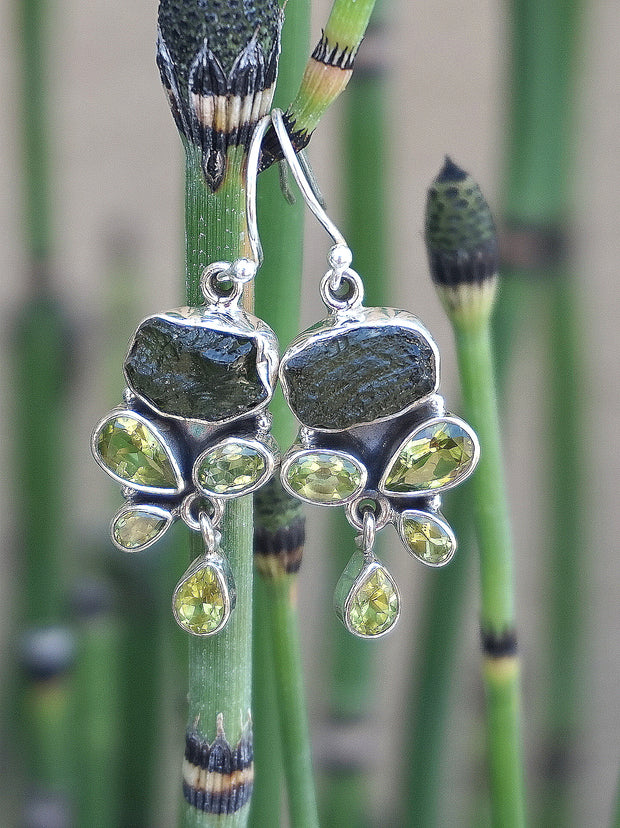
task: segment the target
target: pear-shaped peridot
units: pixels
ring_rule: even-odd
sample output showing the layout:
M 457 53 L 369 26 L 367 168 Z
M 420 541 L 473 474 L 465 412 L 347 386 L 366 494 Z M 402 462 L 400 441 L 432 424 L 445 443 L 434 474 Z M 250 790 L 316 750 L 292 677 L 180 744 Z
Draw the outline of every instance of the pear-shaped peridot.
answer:
M 153 543 L 164 533 L 170 522 L 170 518 L 159 509 L 155 510 L 145 507 L 136 506 L 135 508 L 123 509 L 114 519 L 112 523 L 112 537 L 118 546 L 128 551 L 137 551 Z
M 202 636 L 213 634 L 225 625 L 230 610 L 225 596 L 225 586 L 218 570 L 208 562 L 202 567 L 191 573 L 178 585 L 174 593 L 173 608 L 176 619 L 180 626 L 192 634 Z
M 346 501 L 363 488 L 366 477 L 365 470 L 353 457 L 329 450 L 312 450 L 302 452 L 293 458 L 285 472 L 285 482 L 294 494 L 311 502 L 325 504 L 337 504 Z
M 130 485 L 167 491 L 176 490 L 178 486 L 178 480 L 168 452 L 161 440 L 145 421 L 129 412 L 111 416 L 101 426 L 95 436 L 96 454 L 103 466 L 114 476 Z
M 400 528 L 401 538 L 410 552 L 424 563 L 433 566 L 440 566 L 450 560 L 454 553 L 456 546 L 456 541 L 447 524 L 428 513 L 420 511 L 408 511 L 403 513 Z
M 438 420 L 417 430 L 404 441 L 385 474 L 380 488 L 387 493 L 404 494 L 433 491 L 454 486 L 471 472 L 477 460 L 477 449 L 474 435 L 465 424 L 455 420 Z
M 199 489 L 209 495 L 240 495 L 255 488 L 268 469 L 265 456 L 255 445 L 239 440 L 230 439 L 203 453 L 196 463 L 194 473 L 195 480 Z
M 353 586 L 348 602 L 348 626 L 358 635 L 364 637 L 373 637 L 387 632 L 397 619 L 399 612 L 399 598 L 397 589 L 390 575 L 383 566 L 377 565 L 365 575 L 363 573 Z

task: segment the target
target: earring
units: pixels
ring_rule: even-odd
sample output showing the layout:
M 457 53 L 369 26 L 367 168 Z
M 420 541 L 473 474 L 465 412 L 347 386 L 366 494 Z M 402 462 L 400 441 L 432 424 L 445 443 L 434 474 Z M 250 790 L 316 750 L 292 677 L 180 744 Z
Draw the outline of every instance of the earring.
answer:
M 336 586 L 335 610 L 349 631 L 360 638 L 376 638 L 390 631 L 400 615 L 400 598 L 397 586 L 387 569 L 372 553 L 376 531 L 393 522 L 406 549 L 426 566 L 437 567 L 448 563 L 456 551 L 456 538 L 440 512 L 440 494 L 464 481 L 474 470 L 480 454 L 478 439 L 468 423 L 446 412 L 443 399 L 439 394 L 439 354 L 436 344 L 422 323 L 407 311 L 390 308 L 368 308 L 363 305 L 363 282 L 350 265 L 353 258 L 345 240 L 317 201 L 295 155 L 279 111 L 272 112 L 272 120 L 287 161 L 307 203 L 335 242 L 328 255 L 329 268 L 320 285 L 321 295 L 329 315 L 296 337 L 281 358 L 279 373 L 283 393 L 300 426 L 298 437 L 281 462 L 282 485 L 291 495 L 309 503 L 324 506 L 345 506 L 348 521 L 358 532 L 356 551 Z
M 206 304 L 155 314 L 141 321 L 130 343 L 123 369 L 127 383 L 123 402 L 98 423 L 91 438 L 94 460 L 121 485 L 125 503 L 111 521 L 111 537 L 116 547 L 128 552 L 140 552 L 159 540 L 178 517 L 203 537 L 204 553 L 192 563 L 179 582 L 173 594 L 173 613 L 178 624 L 193 635 L 208 636 L 219 632 L 226 624 L 235 605 L 234 579 L 220 544 L 219 526 L 226 500 L 252 493 L 271 478 L 279 459 L 277 447 L 269 432 L 272 417 L 265 411 L 274 391 L 278 367 L 278 344 L 274 332 L 261 320 L 239 307 L 244 284 L 254 277 L 263 258 L 256 223 L 256 179 L 260 146 L 269 118 L 258 123 L 249 148 L 246 205 L 248 236 L 253 258 L 242 258 L 232 262 L 214 262 L 205 268 L 200 284 Z

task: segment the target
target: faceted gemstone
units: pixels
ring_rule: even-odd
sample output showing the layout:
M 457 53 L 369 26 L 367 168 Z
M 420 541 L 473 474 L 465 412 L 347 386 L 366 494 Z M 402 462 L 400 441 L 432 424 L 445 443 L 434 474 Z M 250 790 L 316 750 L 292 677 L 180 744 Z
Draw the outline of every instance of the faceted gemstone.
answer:
M 399 601 L 398 594 L 393 581 L 385 569 L 381 565 L 372 571 L 358 586 L 354 586 L 354 591 L 349 605 L 348 618 L 349 624 L 360 636 L 371 637 L 386 632 L 396 620 L 399 612 Z
M 382 489 L 392 493 L 410 493 L 433 490 L 454 484 L 468 473 L 471 469 L 475 454 L 475 446 L 472 437 L 460 424 L 448 421 L 434 423 L 415 432 L 406 442 L 389 468 Z
M 222 583 L 215 568 L 208 564 L 193 573 L 177 588 L 174 598 L 174 608 L 176 617 L 181 626 L 187 631 L 197 635 L 207 635 L 216 631 L 225 621 L 226 604 Z
M 319 503 L 332 504 L 341 502 L 349 498 L 362 486 L 363 480 L 362 468 L 350 459 L 329 451 L 314 451 L 302 455 L 292 461 L 287 472 L 287 482 L 291 489 L 302 498 Z
M 200 459 L 196 469 L 196 479 L 199 487 L 209 493 L 230 495 L 235 494 L 240 494 L 254 486 L 264 474 L 266 470 L 266 464 L 265 457 L 253 446 L 231 441 L 218 446 L 209 451 Z
M 112 531 L 114 539 L 118 545 L 128 550 L 135 550 L 152 543 L 166 529 L 169 522 L 164 516 L 138 508 L 123 511 L 114 521 Z
M 436 369 L 434 352 L 427 339 L 419 332 L 400 325 L 369 325 L 340 332 L 336 328 L 332 337 L 315 340 L 311 339 L 303 349 L 289 358 L 283 357 L 281 368 L 288 402 L 298 419 L 309 428 L 339 430 L 397 415 L 436 389 Z
M 157 410 L 167 415 L 215 423 L 245 415 L 268 401 L 270 394 L 259 374 L 257 366 L 258 352 L 257 343 L 253 337 L 214 329 L 207 325 L 190 324 L 187 320 L 170 315 L 146 319 L 138 329 L 125 363 L 125 374 L 131 388 Z
M 113 474 L 130 483 L 166 490 L 177 489 L 177 477 L 167 452 L 162 442 L 148 427 L 145 423 L 128 414 L 122 414 L 111 417 L 104 424 L 100 430 L 96 440 L 99 456 L 104 464 Z
M 454 550 L 454 540 L 441 524 L 431 516 L 420 513 L 408 515 L 404 513 L 402 524 L 402 536 L 408 548 L 414 555 L 427 564 L 440 565 L 450 558 Z

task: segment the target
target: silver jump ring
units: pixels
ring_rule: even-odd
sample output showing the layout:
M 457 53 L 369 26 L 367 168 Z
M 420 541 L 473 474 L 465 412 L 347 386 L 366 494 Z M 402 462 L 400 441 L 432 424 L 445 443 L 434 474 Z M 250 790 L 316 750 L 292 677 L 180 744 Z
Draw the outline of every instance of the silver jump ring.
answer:
M 354 528 L 363 533 L 364 531 L 364 522 L 366 513 L 370 511 L 374 520 L 374 530 L 377 532 L 384 528 L 390 521 L 392 517 L 392 511 L 389 503 L 385 497 L 375 491 L 369 492 L 349 503 L 346 507 L 346 516 L 348 521 Z
M 219 498 L 208 498 L 198 492 L 192 492 L 183 501 L 180 508 L 180 517 L 191 530 L 198 532 L 202 532 L 201 515 L 207 516 L 213 528 L 218 526 L 222 518 L 224 510 L 224 504 Z M 197 505 L 200 509 L 198 515 L 193 514 Z M 210 508 L 211 514 L 208 513 Z
M 223 261 L 219 261 L 210 264 L 205 267 L 200 280 L 200 285 L 203 296 L 208 304 L 229 305 L 239 301 L 243 291 L 243 281 L 233 278 L 230 272 L 233 265 L 229 262 Z M 230 278 L 231 286 L 229 290 L 223 290 L 221 283 Z
M 337 310 L 349 310 L 357 307 L 362 304 L 364 296 L 364 290 L 363 283 L 360 276 L 353 269 L 345 269 L 339 276 L 339 284 L 337 290 L 344 284 L 348 286 L 348 292 L 342 297 L 337 295 L 331 284 L 333 271 L 328 271 L 322 279 L 320 287 L 320 291 L 323 301 L 327 307 Z
M 365 554 L 371 552 L 374 545 L 376 533 L 376 517 L 371 507 L 365 507 L 363 513 L 362 544 L 362 550 Z
M 217 538 L 212 519 L 209 516 L 204 510 L 201 510 L 199 514 L 199 522 L 200 530 L 205 548 L 205 552 L 208 554 L 214 552 L 217 546 Z

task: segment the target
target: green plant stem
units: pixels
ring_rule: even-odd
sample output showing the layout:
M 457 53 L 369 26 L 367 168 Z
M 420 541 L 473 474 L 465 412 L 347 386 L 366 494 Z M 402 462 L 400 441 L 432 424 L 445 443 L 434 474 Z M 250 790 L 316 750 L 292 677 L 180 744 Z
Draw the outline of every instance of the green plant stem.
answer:
M 189 659 L 188 728 L 197 733 L 200 739 L 211 743 L 215 737 L 217 716 L 221 715 L 226 739 L 232 747 L 237 744 L 248 725 L 248 716 L 251 709 L 252 629 L 252 499 L 244 496 L 228 505 L 222 523 L 222 547 L 234 573 L 237 595 L 237 605 L 226 628 L 214 638 L 189 637 Z M 186 145 L 186 294 L 188 305 L 199 305 L 201 298 L 199 282 L 202 271 L 209 262 L 221 260 L 231 261 L 244 254 L 243 233 L 245 218 L 244 152 L 242 148 L 229 149 L 226 178 L 217 192 L 212 193 L 205 183 L 199 151 L 192 145 Z M 247 824 L 249 803 L 231 815 L 208 814 L 186 803 L 183 815 L 183 825 L 187 828 L 214 826 L 221 828 L 241 828 Z M 202 538 L 192 533 L 191 542 L 191 558 L 202 553 Z
M 581 17 L 585 5 L 577 0 L 552 0 L 543 4 L 530 0 L 512 0 L 510 17 L 511 29 L 510 102 L 507 126 L 505 212 L 508 229 L 507 255 L 512 294 L 520 293 L 522 306 L 531 299 L 535 280 L 546 295 L 543 300 L 549 322 L 547 342 L 543 346 L 550 356 L 548 494 L 551 516 L 548 536 L 547 589 L 550 599 L 548 619 L 549 662 L 545 726 L 543 736 L 543 779 L 545 783 L 543 810 L 537 817 L 541 824 L 551 821 L 561 825 L 570 820 L 571 806 L 569 799 L 574 769 L 579 766 L 577 751 L 583 696 L 580 679 L 583 674 L 582 608 L 588 603 L 584 599 L 584 524 L 578 517 L 586 514 L 582 459 L 584 426 L 582 408 L 584 371 L 580 356 L 579 302 L 568 261 L 574 178 L 574 126 Z M 495 327 L 500 353 L 510 332 L 503 323 L 507 316 L 519 319 L 517 305 L 511 310 L 505 297 L 500 297 L 500 316 Z M 533 253 L 525 262 L 511 261 L 510 236 L 515 230 L 528 241 Z M 556 249 L 550 254 L 540 244 L 540 234 L 556 239 Z M 570 468 L 565 446 L 571 445 Z
M 469 485 L 474 497 L 476 526 L 480 559 L 481 603 L 481 625 L 483 640 L 486 644 L 483 673 L 487 699 L 487 720 L 493 825 L 505 827 L 525 825 L 524 792 L 520 730 L 519 676 L 517 655 L 507 650 L 497 656 L 487 644 L 504 646 L 515 631 L 511 537 L 503 477 L 498 415 L 493 372 L 493 363 L 488 324 L 486 320 L 454 325 L 465 413 L 478 435 L 482 448 L 479 466 Z
M 290 817 L 293 824 L 310 824 L 316 811 L 307 715 L 298 637 L 297 607 L 290 600 L 297 575 L 283 572 L 276 579 L 273 568 L 263 573 L 259 562 L 254 594 L 256 623 L 254 636 L 255 786 L 250 823 L 257 828 L 278 824 L 280 819 L 282 770 L 285 770 Z M 256 311 L 259 317 L 267 319 L 284 347 L 295 335 L 299 328 L 303 243 L 304 205 L 301 199 L 291 206 L 283 197 L 275 169 L 263 174 L 258 202 L 258 215 L 265 262 L 256 281 Z M 285 15 L 275 105 L 282 106 L 292 98 L 304 68 L 309 34 L 310 3 L 301 2 L 288 5 Z M 294 422 L 279 388 L 271 407 L 274 435 L 283 451 L 292 441 L 295 430 Z M 262 498 L 256 498 L 255 517 L 257 529 L 267 531 L 268 516 L 262 514 Z M 301 508 L 290 501 L 287 511 L 293 521 L 301 521 Z M 286 690 L 292 683 L 298 689 L 293 695 Z M 283 614 L 290 619 L 290 623 L 279 623 Z

